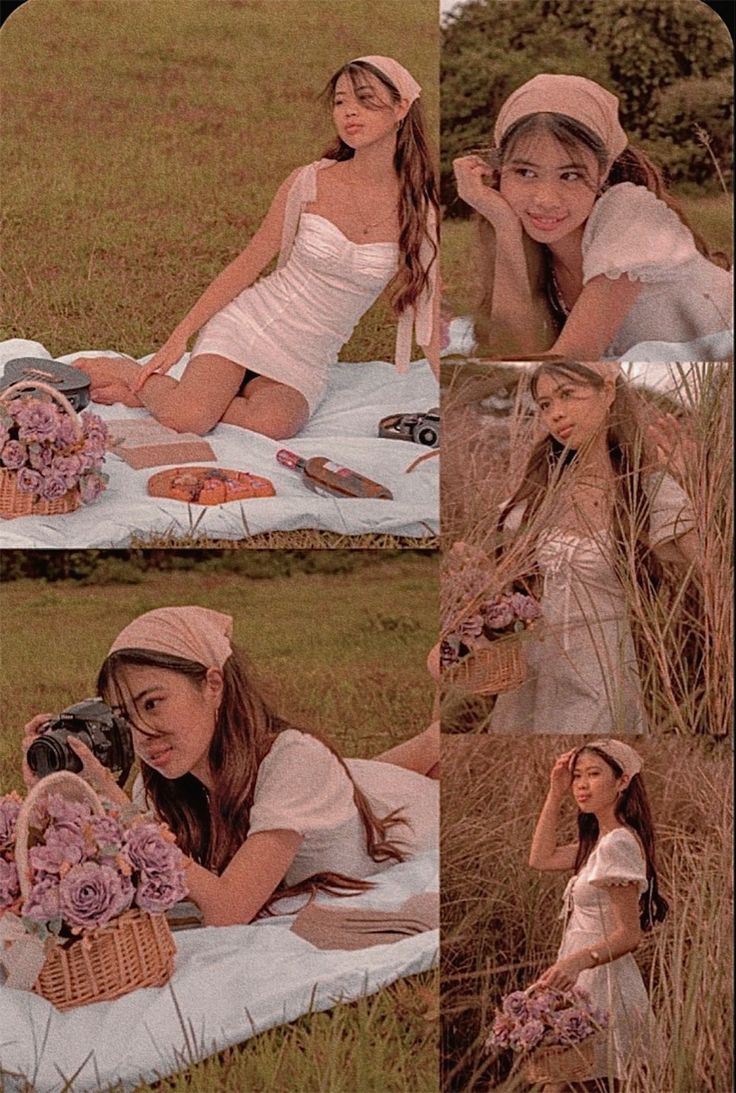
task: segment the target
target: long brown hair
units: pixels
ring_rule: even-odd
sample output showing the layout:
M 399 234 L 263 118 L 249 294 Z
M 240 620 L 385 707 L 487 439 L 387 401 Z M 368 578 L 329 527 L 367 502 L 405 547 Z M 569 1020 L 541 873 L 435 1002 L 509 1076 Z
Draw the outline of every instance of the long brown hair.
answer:
M 158 817 L 168 824 L 182 850 L 197 862 L 220 875 L 247 837 L 259 768 L 280 732 L 298 728 L 278 715 L 264 698 L 242 653 L 235 648 L 223 667 L 223 693 L 208 756 L 216 787 L 210 796 L 200 781 L 190 773 L 171 781 L 143 762 L 140 766 L 146 795 Z M 121 649 L 109 655 L 101 667 L 97 681 L 98 691 L 110 705 L 119 708 L 131 724 L 135 724 L 135 712 L 119 674 L 126 666 L 148 666 L 179 673 L 200 689 L 204 684 L 208 669 L 200 663 L 175 656 L 141 649 Z M 375 862 L 402 861 L 405 856 L 400 841 L 389 838 L 389 828 L 408 823 L 397 810 L 379 819 L 356 784 L 343 760 L 327 741 L 320 740 L 338 760 L 353 787 L 353 798 L 364 827 L 367 853 Z M 315 874 L 296 885 L 279 887 L 260 912 L 267 912 L 273 902 L 286 896 L 327 891 L 340 896 L 370 889 L 371 882 L 327 871 Z M 147 728 L 135 727 L 145 735 Z
M 644 152 L 629 144 L 609 167 L 609 157 L 601 139 L 580 121 L 561 114 L 542 112 L 524 116 L 509 127 L 496 149 L 486 153 L 490 166 L 495 169 L 494 188 L 498 188 L 505 163 L 521 138 L 533 134 L 546 133 L 572 153 L 582 147 L 593 154 L 601 174 L 605 176 L 600 193 L 619 183 L 628 182 L 648 188 L 675 213 L 692 234 L 697 250 L 711 261 L 729 267 L 725 255 L 712 252 L 703 238 L 690 224 L 681 206 L 668 191 L 661 171 Z M 557 295 L 552 274 L 551 252 L 542 244 L 532 245 L 525 239 L 532 291 L 544 291 L 552 318 L 559 332 L 564 325 L 566 316 Z M 485 219 L 478 216 L 478 241 L 481 267 L 492 270 L 495 259 L 495 235 Z M 492 305 L 492 275 L 481 287 L 478 309 L 480 328 L 489 322 Z M 585 180 L 595 192 L 598 188 L 598 180 L 590 178 Z
M 647 891 L 641 895 L 639 903 L 641 929 L 646 932 L 650 931 L 656 923 L 664 921 L 668 910 L 668 902 L 659 894 L 655 858 L 654 828 L 649 804 L 642 778 L 639 774 L 634 774 L 617 799 L 614 811 L 617 819 L 636 832 L 643 848 L 646 862 Z M 577 874 L 587 861 L 600 836 L 599 824 L 596 816 L 592 813 L 579 812 L 577 820 L 578 828 L 578 844 L 574 869 Z M 623 770 L 608 754 L 596 747 L 585 744 L 578 749 L 575 759 L 584 751 L 592 752 L 606 762 L 618 779 L 623 775 Z
M 400 186 L 399 207 L 399 248 L 401 259 L 400 268 L 390 287 L 390 301 L 397 314 L 414 304 L 428 284 L 430 266 L 437 261 L 437 245 L 428 229 L 429 210 L 434 210 L 436 221 L 439 222 L 439 202 L 436 170 L 430 154 L 421 104 L 417 98 L 413 103 L 398 129 L 394 163 Z M 348 76 L 356 90 L 361 76 L 367 73 L 382 84 L 388 91 L 394 104 L 402 100 L 398 88 L 385 74 L 368 62 L 355 60 L 342 67 L 329 81 L 323 95 L 331 104 L 334 99 L 337 82 L 344 75 Z M 354 149 L 338 138 L 323 152 L 323 157 L 343 161 L 354 157 Z M 420 249 L 425 240 L 430 243 L 434 255 L 426 269 L 420 260 Z

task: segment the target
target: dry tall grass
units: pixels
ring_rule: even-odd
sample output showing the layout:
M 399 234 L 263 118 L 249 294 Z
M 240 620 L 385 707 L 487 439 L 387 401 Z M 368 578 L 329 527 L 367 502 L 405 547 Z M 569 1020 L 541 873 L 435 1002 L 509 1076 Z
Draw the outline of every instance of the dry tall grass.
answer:
M 642 389 L 641 412 L 653 418 L 660 411 L 677 411 L 692 445 L 684 487 L 692 504 L 699 549 L 698 565 L 690 572 L 666 566 L 655 592 L 645 590 L 634 562 L 634 538 L 645 531 L 643 515 L 637 515 L 631 541 L 623 542 L 617 567 L 637 648 L 639 670 L 651 731 L 722 736 L 730 731 L 733 700 L 732 659 L 732 558 L 733 530 L 732 471 L 732 384 L 729 366 L 705 363 L 688 366 L 652 366 L 673 369 L 674 388 L 665 394 Z M 445 369 L 443 415 L 442 507 L 444 559 L 442 585 L 442 631 L 447 633 L 474 610 L 481 597 L 492 594 L 535 570 L 534 545 L 551 509 L 567 486 L 564 474 L 553 480 L 548 499 L 528 527 L 497 560 L 499 510 L 518 487 L 537 430 L 528 387 L 529 371 L 519 365 L 476 363 Z M 484 727 L 489 711 L 489 701 L 476 702 L 471 713 L 454 698 L 445 704 L 445 728 Z M 451 546 L 459 540 L 467 544 L 472 564 L 459 563 Z M 488 413 L 489 403 L 509 406 L 506 416 Z M 474 559 L 483 559 L 484 575 L 479 584 Z
M 442 913 L 443 947 L 442 989 L 444 1093 L 464 1093 L 492 1089 L 518 1093 L 529 1088 L 512 1070 L 508 1054 L 493 1062 L 482 1046 L 494 1009 L 506 992 L 526 986 L 553 962 L 563 931 L 558 916 L 566 874 L 539 874 L 526 866 L 532 832 L 547 789 L 549 772 L 555 757 L 581 740 L 569 737 L 501 738 L 446 737 L 443 755 L 442 818 Z M 648 937 L 636 955 L 655 1012 L 658 1032 L 648 1069 L 643 1066 L 631 1078 L 625 1093 L 722 1093 L 732 1087 L 732 866 L 731 755 L 724 741 L 649 738 L 636 745 L 644 760 L 644 777 L 655 821 L 660 889 L 670 904 L 669 918 Z M 575 834 L 573 804 L 564 814 L 562 841 Z

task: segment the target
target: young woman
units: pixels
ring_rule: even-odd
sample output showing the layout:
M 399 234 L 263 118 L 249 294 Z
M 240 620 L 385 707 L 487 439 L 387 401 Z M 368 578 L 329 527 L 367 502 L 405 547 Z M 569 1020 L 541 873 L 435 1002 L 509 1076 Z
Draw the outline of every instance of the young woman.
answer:
M 530 453 L 518 488 L 500 513 L 501 559 L 516 551 L 527 571 L 511 575 L 541 598 L 542 621 L 527 644 L 528 677 L 518 689 L 498 696 L 489 726 L 493 732 L 641 733 L 647 730 L 628 605 L 631 595 L 651 596 L 661 576 L 661 562 L 676 566 L 684 573 L 695 571 L 699 553 L 693 513 L 687 497 L 674 475 L 684 477 L 688 457 L 676 422 L 667 418 L 647 427 L 643 401 L 632 391 L 616 364 L 542 363 L 532 375 L 531 388 L 542 435 Z
M 632 955 L 643 935 L 665 918 L 669 906 L 658 892 L 652 819 L 641 775 L 642 761 L 637 752 L 621 740 L 601 739 L 559 756 L 551 771 L 549 791 L 533 835 L 529 865 L 541 871 L 573 871 L 563 898 L 564 935 L 555 963 L 537 980 L 540 985 L 566 990 L 576 986 L 588 992 L 595 1006 L 609 1012 L 609 1027 L 605 1041 L 598 1050 L 586 1089 L 610 1089 L 609 1083 L 595 1084 L 595 1079 L 623 1080 L 646 1049 L 651 1027 L 651 1010 L 641 974 Z M 562 801 L 571 790 L 578 809 L 578 840 L 573 843 L 558 846 L 558 823 Z M 545 1093 L 556 1093 L 566 1086 L 548 1085 Z
M 361 318 L 387 286 L 398 320 L 396 364 L 401 371 L 409 365 L 413 333 L 436 369 L 439 350 L 439 301 L 434 291 L 437 275 L 437 189 L 419 101 L 420 86 L 403 66 L 389 57 L 365 56 L 344 65 L 328 85 L 337 137 L 321 159 L 293 172 L 278 191 L 265 220 L 244 251 L 213 281 L 145 368 L 126 358 L 84 357 L 74 363 L 91 375 L 94 400 L 144 406 L 161 422 L 180 431 L 207 432 L 222 420 L 278 439 L 295 435 L 305 424 L 323 397 L 329 367 Z M 199 330 L 200 334 L 180 382 L 165 375 L 186 351 L 188 340 Z M 257 282 L 257 278 L 277 254 L 277 270 Z
M 132 621 L 115 639 L 98 677 L 98 693 L 130 722 L 143 777 L 139 800 L 168 824 L 190 861 L 185 874 L 190 896 L 200 908 L 206 925 L 246 924 L 283 896 L 322 891 L 348 895 L 369 889 L 371 876 L 438 842 L 438 784 L 426 774 L 437 775 L 438 733 L 432 729 L 374 760 L 344 760 L 328 745 L 277 716 L 258 692 L 240 653 L 231 646 L 232 617 L 199 606 L 157 608 Z M 83 766 L 82 774 L 100 794 L 118 804 L 130 804 L 109 773 L 82 743 L 69 739 Z M 50 715 L 43 713 L 27 724 L 23 754 Z M 24 762 L 27 785 L 34 779 Z
M 633 346 L 646 342 L 686 343 L 702 337 L 719 335 L 718 344 L 732 343 L 732 279 L 728 272 L 713 263 L 703 242 L 694 235 L 666 190 L 658 169 L 630 143 L 618 120 L 618 98 L 594 82 L 579 76 L 540 74 L 514 91 L 502 107 L 494 127 L 495 147 L 489 162 L 475 154 L 454 162 L 459 196 L 480 214 L 484 269 L 489 270 L 478 322 L 479 337 L 493 355 L 553 353 L 583 360 L 623 357 Z M 717 359 L 711 353 L 695 359 Z

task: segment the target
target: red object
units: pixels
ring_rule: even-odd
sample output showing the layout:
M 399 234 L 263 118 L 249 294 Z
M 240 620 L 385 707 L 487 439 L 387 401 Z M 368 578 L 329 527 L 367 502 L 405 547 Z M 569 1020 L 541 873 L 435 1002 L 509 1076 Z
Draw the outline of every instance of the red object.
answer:
M 277 461 L 284 466 L 300 472 L 305 485 L 314 492 L 331 496 L 365 498 L 394 499 L 391 491 L 386 487 L 350 469 L 337 464 L 325 457 L 312 457 L 305 459 L 286 449 L 280 449 L 276 454 Z

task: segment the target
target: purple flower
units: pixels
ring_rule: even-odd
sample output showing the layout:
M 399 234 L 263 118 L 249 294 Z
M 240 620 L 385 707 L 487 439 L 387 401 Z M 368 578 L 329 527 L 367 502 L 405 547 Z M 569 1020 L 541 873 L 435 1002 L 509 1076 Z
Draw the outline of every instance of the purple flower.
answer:
M 38 471 L 30 469 L 27 467 L 21 467 L 18 471 L 16 481 L 16 486 L 19 492 L 31 494 L 40 496 L 42 490 L 43 480 L 42 476 Z
M 21 805 L 21 799 L 14 795 L 8 795 L 0 799 L 0 851 L 11 847 L 14 842 L 16 824 Z
M 555 1015 L 554 1030 L 558 1043 L 573 1044 L 580 1043 L 595 1031 L 594 1027 L 588 1017 L 578 1008 L 571 1007 L 560 1011 Z
M 55 877 L 47 876 L 35 882 L 29 893 L 21 909 L 21 915 L 34 921 L 43 923 L 59 915 L 59 883 Z
M 46 845 L 39 845 L 32 847 L 29 851 L 29 859 L 32 870 L 32 876 L 40 878 L 51 875 L 55 876 L 60 875 L 64 872 L 64 868 L 80 863 L 84 857 L 84 850 L 82 838 L 79 834 L 66 832 L 63 838 L 58 837 L 54 841 L 48 840 Z
M 482 606 L 481 613 L 486 626 L 493 630 L 499 630 L 504 629 L 513 623 L 515 617 L 513 609 L 507 600 L 501 600 Z
M 47 500 L 54 500 L 63 498 L 68 491 L 67 481 L 63 475 L 51 472 L 44 479 L 42 489 L 42 496 Z
M 83 503 L 89 503 L 97 499 L 104 490 L 107 482 L 107 476 L 94 472 L 88 472 L 79 479 L 79 484 L 81 499 Z
M 68 488 L 75 486 L 82 471 L 82 464 L 79 455 L 70 455 L 68 456 L 60 455 L 55 457 L 51 466 L 53 472 L 63 477 L 66 483 Z
M 63 415 L 60 419 L 58 426 L 56 435 L 57 441 L 63 448 L 67 448 L 73 445 L 77 439 L 77 435 L 73 420 L 67 415 Z
M 24 465 L 26 459 L 27 451 L 26 447 L 17 440 L 8 440 L 4 444 L 0 453 L 0 458 L 7 469 L 16 470 Z
M 504 1015 L 516 1018 L 526 1018 L 527 1014 L 527 1009 L 528 997 L 524 991 L 517 991 L 511 993 L 505 997 L 502 1003 L 502 1011 Z
M 133 885 L 127 877 L 123 877 L 112 867 L 90 861 L 74 866 L 59 883 L 59 909 L 64 921 L 73 927 L 90 928 L 105 924 L 130 906 L 134 895 Z
M 144 822 L 128 829 L 125 834 L 124 843 L 126 852 L 133 866 L 148 876 L 168 877 L 180 868 L 182 855 L 175 843 L 165 838 L 160 826 L 154 822 Z
M 18 410 L 15 416 L 19 426 L 19 439 L 51 439 L 57 431 L 58 417 L 55 407 L 38 399 L 22 399 L 23 404 Z
M 518 619 L 525 621 L 533 621 L 541 616 L 541 609 L 539 605 L 533 597 L 518 592 L 512 594 L 509 598 L 509 604 Z
M 20 893 L 20 887 L 17 869 L 15 862 L 7 862 L 0 856 L 0 909 L 6 908 L 12 904 Z
M 66 799 L 60 794 L 49 794 L 46 803 L 46 810 L 52 823 L 52 828 L 59 832 L 67 831 L 80 833 L 83 829 L 84 825 L 92 819 L 93 815 L 92 809 L 89 804 Z
M 90 822 L 90 827 L 100 848 L 114 848 L 117 852 L 122 848 L 124 840 L 124 832 L 122 826 L 113 816 L 93 816 Z
M 142 910 L 154 913 L 164 912 L 186 896 L 187 890 L 181 871 L 168 876 L 143 874 L 135 896 L 135 902 Z
M 456 634 L 460 641 L 466 644 L 481 635 L 483 631 L 483 617 L 479 614 L 474 614 L 463 619 L 459 624 L 456 630 Z
M 545 1025 L 540 1019 L 532 1018 L 525 1022 L 517 1029 L 513 1038 L 516 1045 L 522 1050 L 529 1051 L 541 1042 L 545 1034 Z
M 53 460 L 53 452 L 49 446 L 38 443 L 31 443 L 28 447 L 28 460 L 31 467 L 42 472 L 46 472 L 51 465 Z

